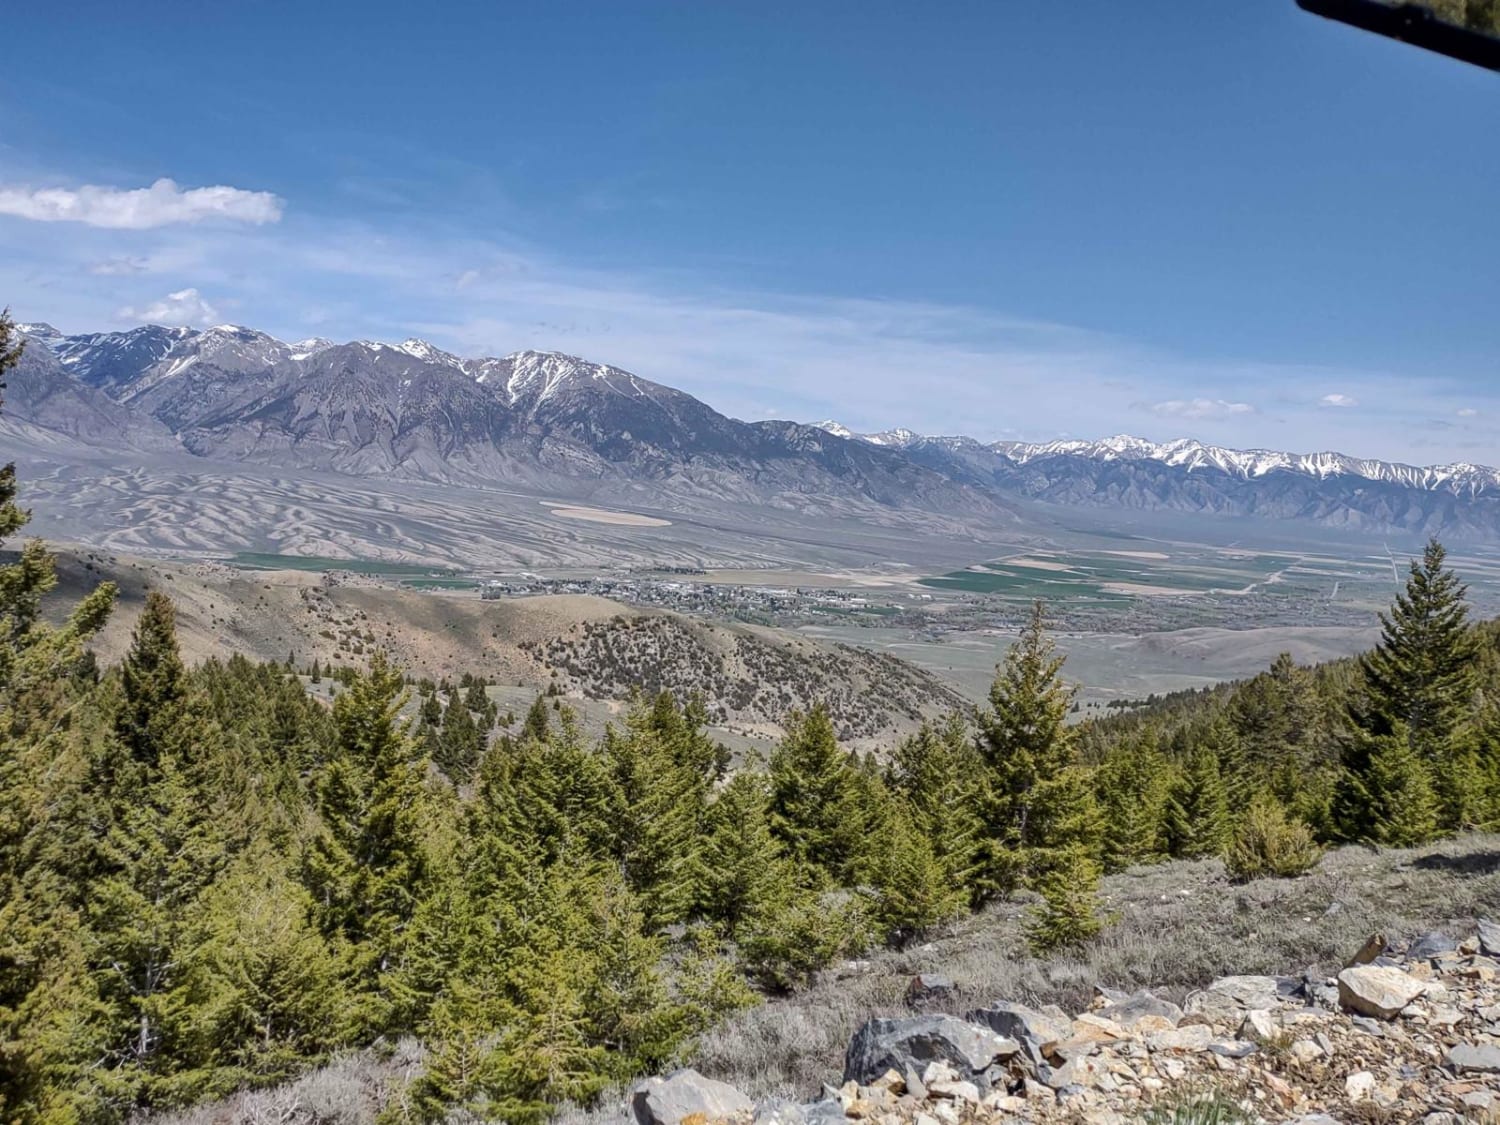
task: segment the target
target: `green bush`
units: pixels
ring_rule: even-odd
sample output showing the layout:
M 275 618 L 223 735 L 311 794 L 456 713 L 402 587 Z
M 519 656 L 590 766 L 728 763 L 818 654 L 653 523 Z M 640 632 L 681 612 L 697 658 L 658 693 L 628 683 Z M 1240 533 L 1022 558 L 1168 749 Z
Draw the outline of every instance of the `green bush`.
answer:
M 1309 827 L 1303 823 L 1289 818 L 1281 805 L 1268 795 L 1260 795 L 1253 800 L 1226 859 L 1226 868 L 1237 880 L 1248 880 L 1267 876 L 1292 877 L 1304 874 L 1316 866 L 1322 855 L 1322 848 L 1317 844 Z

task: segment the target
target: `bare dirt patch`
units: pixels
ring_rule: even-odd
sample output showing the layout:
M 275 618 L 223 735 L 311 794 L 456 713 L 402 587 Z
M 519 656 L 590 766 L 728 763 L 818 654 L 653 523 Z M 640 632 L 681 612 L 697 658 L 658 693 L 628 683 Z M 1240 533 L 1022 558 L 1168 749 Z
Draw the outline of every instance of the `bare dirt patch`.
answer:
M 1117 556 L 1143 560 L 1168 561 L 1170 556 L 1164 553 L 1149 551 L 1117 550 L 1106 550 L 1101 553 Z
M 551 507 L 551 514 L 558 517 L 608 525 L 638 527 L 662 527 L 671 526 L 671 521 L 632 513 L 584 507 Z

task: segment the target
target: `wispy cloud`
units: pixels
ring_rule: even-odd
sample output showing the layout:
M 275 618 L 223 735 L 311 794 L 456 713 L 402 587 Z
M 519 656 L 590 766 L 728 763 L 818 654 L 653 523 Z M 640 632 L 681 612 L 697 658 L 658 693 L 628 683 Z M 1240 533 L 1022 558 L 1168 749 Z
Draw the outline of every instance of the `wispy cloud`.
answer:
M 1350 395 L 1336 392 L 1323 395 L 1319 400 L 1319 405 L 1324 407 L 1341 408 L 1351 408 L 1358 405 L 1358 399 Z
M 202 297 L 197 289 L 189 287 L 169 294 L 141 308 L 127 306 L 118 310 L 115 315 L 117 320 L 189 327 L 212 325 L 219 320 L 218 311 Z
M 1256 413 L 1256 408 L 1248 403 L 1198 397 L 1191 399 L 1174 399 L 1152 404 L 1149 408 L 1151 412 L 1161 417 L 1197 420 L 1225 418 Z
M 1459 409 L 1455 412 L 1457 416 L 1464 418 L 1470 418 L 1477 417 L 1480 412 L 1476 409 L 1469 407 Z
M 70 188 L 0 187 L 0 213 L 40 222 L 75 222 L 99 228 L 142 230 L 176 224 L 195 224 L 214 219 L 257 225 L 279 222 L 284 204 L 275 194 L 220 185 L 182 190 L 172 179 L 162 178 L 147 188 L 131 189 L 93 185 Z
M 303 337 L 398 339 L 415 334 L 462 354 L 500 354 L 525 348 L 557 349 L 619 366 L 684 390 L 737 417 L 836 418 L 862 432 L 905 426 L 928 432 L 1044 440 L 1067 434 L 1093 436 L 1131 430 L 1156 441 L 1190 435 L 1225 444 L 1416 459 L 1420 442 L 1410 418 L 1462 416 L 1476 440 L 1500 438 L 1486 420 L 1500 415 L 1500 394 L 1432 376 L 1179 353 L 1084 327 L 1011 317 L 995 310 L 917 301 L 755 291 L 643 268 L 584 268 L 545 250 L 500 236 L 480 239 L 426 222 L 399 229 L 296 211 L 274 225 L 226 224 L 176 225 L 148 231 L 31 223 L 0 216 L 0 298 L 26 319 L 48 320 L 66 331 L 89 331 L 123 319 L 202 325 L 232 309 L 235 319 L 292 340 Z M 1323 409 L 1306 388 L 1335 386 L 1361 409 Z

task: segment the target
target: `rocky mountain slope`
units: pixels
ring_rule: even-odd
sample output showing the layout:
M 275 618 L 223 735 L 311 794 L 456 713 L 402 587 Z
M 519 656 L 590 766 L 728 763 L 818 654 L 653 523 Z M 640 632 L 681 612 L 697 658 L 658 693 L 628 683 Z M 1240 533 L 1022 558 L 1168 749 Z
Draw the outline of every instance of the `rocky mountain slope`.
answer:
M 990 443 L 897 430 L 861 436 L 836 423 L 744 422 L 726 417 L 692 396 L 617 368 L 558 353 L 527 351 L 501 357 L 461 358 L 415 338 L 399 344 L 307 340 L 290 343 L 232 324 L 201 330 L 155 326 L 69 336 L 46 324 L 29 324 L 31 393 L 12 395 L 6 415 L 46 441 L 61 436 L 88 441 L 92 449 L 178 449 L 210 463 L 532 491 L 594 489 L 621 504 L 634 498 L 691 511 L 729 503 L 817 515 L 834 512 L 859 517 L 902 512 L 962 520 L 989 528 L 1016 526 L 1019 501 L 1120 511 L 1175 511 L 1310 522 L 1349 530 L 1500 538 L 1500 471 L 1475 465 L 1410 466 L 1325 453 L 1298 455 L 1262 450 L 1230 450 L 1187 439 L 1160 444 L 1123 436 L 1098 442 Z
M 847 1121 L 900 1125 L 1032 1121 L 1110 1125 L 1143 1119 L 1143 1114 L 1200 1107 L 1189 1119 L 1234 1122 L 1286 1121 L 1309 1125 L 1368 1120 L 1453 1125 L 1475 1116 L 1490 1120 L 1500 1103 L 1499 926 L 1481 921 L 1478 934 L 1458 942 L 1438 932 L 1393 949 L 1376 934 L 1335 977 L 1239 975 L 1219 978 L 1177 1004 L 1144 990 L 1128 993 L 1100 987 L 1090 1008 L 1074 1016 L 1052 1004 L 1039 1009 L 1002 999 L 957 1015 L 910 1015 L 868 1019 L 849 1040 L 840 1085 L 825 1084 L 822 1099 L 801 1104 L 774 1097 L 757 1104 L 737 1089 L 688 1069 L 638 1082 L 625 1100 L 635 1125 L 729 1125 L 768 1122 L 840 1125 Z M 952 1002 L 955 985 L 941 973 L 913 976 L 905 996 L 909 1009 Z
M 956 513 L 988 519 L 1010 519 L 1004 502 L 921 466 L 897 452 L 833 437 L 813 427 L 786 422 L 745 423 L 723 416 L 691 396 L 626 372 L 557 353 L 523 352 L 508 356 L 462 359 L 415 339 L 396 345 L 359 341 L 339 345 L 318 339 L 289 344 L 251 329 L 228 324 L 200 331 L 149 326 L 124 332 L 66 336 L 47 325 L 23 325 L 35 363 L 46 368 L 55 393 L 104 417 L 115 404 L 119 430 L 135 427 L 143 415 L 174 435 L 188 453 L 208 460 L 474 485 L 516 484 L 543 487 L 558 481 L 612 482 L 627 488 L 648 484 L 681 497 L 801 508 L 831 503 Z M 38 410 L 24 397 L 7 405 L 20 419 L 42 428 L 67 429 L 66 409 Z
M 819 423 L 826 431 L 880 447 L 899 450 L 927 468 L 980 489 L 1059 504 L 1123 509 L 1204 512 L 1218 515 L 1307 520 L 1331 527 L 1370 530 L 1404 530 L 1425 534 L 1495 536 L 1500 530 L 1500 469 L 1463 463 L 1421 467 L 1332 453 L 1296 454 L 1265 450 L 1232 450 L 1186 438 L 1160 444 L 1125 435 L 1097 441 L 1012 442 L 983 443 L 964 436 L 925 436 L 906 429 L 860 435 L 832 421 Z

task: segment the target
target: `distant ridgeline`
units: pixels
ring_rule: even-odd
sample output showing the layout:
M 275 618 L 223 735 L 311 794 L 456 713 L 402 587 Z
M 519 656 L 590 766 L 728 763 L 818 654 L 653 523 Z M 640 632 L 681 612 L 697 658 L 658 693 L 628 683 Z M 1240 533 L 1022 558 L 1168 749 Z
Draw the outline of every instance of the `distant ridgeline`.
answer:
M 586 742 L 560 697 L 540 697 L 525 716 L 497 714 L 481 669 L 456 683 L 410 683 L 378 653 L 362 668 L 212 660 L 188 668 L 179 653 L 171 601 L 152 592 L 121 664 L 101 669 L 84 646 L 111 612 L 114 589 L 101 585 L 54 627 L 39 612 L 54 575 L 45 547 L 32 541 L 0 577 L 0 1119 L 20 1123 L 110 1120 L 283 1081 L 336 1052 L 417 1037 L 426 1052 L 399 1097 L 413 1119 L 439 1121 L 456 1108 L 505 1122 L 541 1122 L 563 1101 L 590 1103 L 608 1087 L 691 1055 L 694 1039 L 725 1012 L 802 985 L 816 969 L 878 943 L 906 945 L 963 913 L 1030 889 L 1028 937 L 1038 952 L 1085 943 L 1101 929 L 1097 893 L 1101 870 L 1173 856 L 1222 857 L 1235 877 L 1299 873 L 1318 863 L 1321 842 L 1347 839 L 1402 844 L 1500 821 L 1500 629 L 1468 625 L 1461 587 L 1433 542 L 1392 610 L 1381 646 L 1367 657 L 1309 671 L 1283 659 L 1251 681 L 1075 728 L 1066 723 L 1072 701 L 1039 604 L 998 670 L 987 708 L 929 725 L 879 756 L 847 753 L 822 705 L 792 716 L 768 760 L 731 772 L 694 699 L 638 698 L 597 743 Z M 0 470 L 0 538 L 23 528 L 13 470 Z

